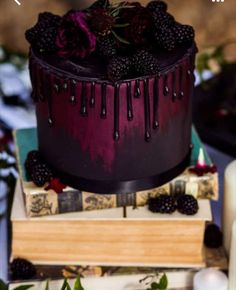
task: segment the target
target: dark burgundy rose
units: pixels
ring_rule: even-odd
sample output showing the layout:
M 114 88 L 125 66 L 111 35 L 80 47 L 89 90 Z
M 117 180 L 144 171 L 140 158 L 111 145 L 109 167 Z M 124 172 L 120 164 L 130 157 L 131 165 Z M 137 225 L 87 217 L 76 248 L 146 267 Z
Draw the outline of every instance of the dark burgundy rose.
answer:
M 95 35 L 91 32 L 87 23 L 87 18 L 86 14 L 80 11 L 76 11 L 70 10 L 63 18 L 61 24 L 59 28 L 58 33 L 56 40 L 56 44 L 58 48 L 58 55 L 62 57 L 71 57 L 71 56 L 83 58 L 91 54 L 91 52 L 95 51 L 96 47 L 96 39 Z
M 135 8 L 124 9 L 123 18 L 125 23 L 129 23 L 129 26 L 126 27 L 125 32 L 125 38 L 129 41 L 134 45 L 137 46 L 144 45 L 148 42 L 147 38 L 151 28 L 152 28 L 153 24 L 152 19 L 150 12 L 146 8 L 141 6 L 139 3 L 135 2 L 131 4 Z

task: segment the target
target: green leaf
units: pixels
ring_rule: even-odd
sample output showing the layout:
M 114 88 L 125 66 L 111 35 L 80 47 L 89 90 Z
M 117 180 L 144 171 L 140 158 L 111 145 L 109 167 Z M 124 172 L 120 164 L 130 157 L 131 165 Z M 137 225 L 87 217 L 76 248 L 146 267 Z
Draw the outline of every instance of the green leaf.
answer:
M 72 290 L 68 282 L 67 283 L 66 289 L 68 290 Z
M 159 289 L 159 284 L 155 282 L 151 283 L 151 289 Z
M 64 281 L 62 285 L 61 290 L 65 290 L 67 287 L 67 283 L 68 285 L 67 279 L 64 279 Z
M 166 290 L 168 286 L 168 279 L 166 274 L 163 274 L 163 275 L 160 280 L 159 285 L 159 289 L 162 290 Z
M 82 286 L 80 277 L 79 275 L 76 279 L 74 286 L 74 290 L 84 290 L 83 286 Z
M 26 290 L 33 287 L 35 285 L 33 284 L 29 285 L 22 285 L 15 288 L 12 290 Z M 1 290 L 1 285 L 0 288 Z
M 0 289 L 3 290 L 7 290 L 8 288 L 6 284 L 0 279 Z
M 112 29 L 112 32 L 116 39 L 120 41 L 122 43 L 126 44 L 130 44 L 130 42 L 129 42 L 125 39 L 116 34 Z
M 45 290 L 49 290 L 49 280 L 47 280 L 46 283 Z
M 129 23 L 125 23 L 123 24 L 114 24 L 113 27 L 118 28 L 128 27 L 130 24 Z

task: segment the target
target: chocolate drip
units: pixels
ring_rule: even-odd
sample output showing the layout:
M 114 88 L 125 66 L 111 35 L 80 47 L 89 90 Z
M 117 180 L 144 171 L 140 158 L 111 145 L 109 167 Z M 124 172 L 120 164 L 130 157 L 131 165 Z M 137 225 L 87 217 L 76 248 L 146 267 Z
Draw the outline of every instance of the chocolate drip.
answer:
M 86 116 L 88 115 L 87 110 L 87 103 L 86 88 L 86 82 L 82 82 L 81 93 L 81 103 L 80 112 L 82 116 Z
M 164 78 L 163 81 L 163 95 L 166 96 L 169 94 L 168 81 L 168 74 L 165 74 L 163 78 Z
M 36 102 L 38 101 L 37 90 L 38 83 L 37 80 L 37 66 L 33 63 L 35 62 L 30 61 L 29 65 L 30 67 L 29 69 L 31 81 L 33 85 L 34 83 L 33 89 L 32 87 L 31 97 L 35 103 Z
M 130 122 L 133 118 L 133 110 L 132 103 L 131 88 L 131 83 L 129 82 L 127 82 L 127 118 Z
M 60 92 L 60 86 L 58 81 L 56 81 L 53 86 L 55 92 L 58 93 Z
M 144 100 L 145 118 L 145 139 L 147 142 L 149 141 L 151 137 L 150 126 L 150 108 L 149 91 L 149 81 L 148 79 L 144 79 Z
M 179 86 L 180 90 L 179 95 L 179 99 L 182 99 L 184 96 L 184 86 L 185 80 L 183 70 L 184 70 L 182 65 L 181 67 L 180 65 L 179 70 Z
M 45 73 L 44 78 L 45 79 L 44 86 L 45 90 L 47 94 L 47 98 L 48 112 L 48 123 L 50 127 L 52 127 L 54 122 L 53 123 L 52 110 L 52 100 L 53 92 L 52 94 L 53 89 L 51 85 L 51 78 L 50 71 L 49 73 Z
M 106 83 L 102 83 L 101 88 L 101 118 L 104 119 L 106 118 L 107 111 L 106 98 Z
M 119 84 L 115 84 L 114 93 L 114 128 L 113 139 L 116 141 L 118 141 L 120 136 L 119 133 Z
M 43 71 L 43 68 L 39 68 L 38 71 L 39 87 L 38 94 L 39 100 L 43 102 L 45 101 L 44 88 L 44 83 L 47 82 L 47 79 L 45 79 Z
M 63 90 L 66 92 L 68 88 L 68 83 L 66 82 L 64 82 L 63 86 Z
M 75 80 L 71 80 L 70 85 L 70 102 L 73 106 L 74 105 L 76 104 L 76 82 Z
M 156 77 L 154 80 L 153 89 L 153 117 L 154 115 L 153 120 L 153 129 L 157 129 L 159 127 L 158 116 L 159 97 L 159 90 L 158 86 L 159 78 Z
M 135 80 L 134 92 L 134 96 L 135 98 L 139 98 L 141 94 L 140 90 L 139 81 L 140 80 Z
M 178 67 L 176 65 L 175 68 L 173 72 L 172 72 L 173 88 L 172 101 L 174 102 L 176 100 L 177 96 L 177 85 L 176 76 Z
M 94 107 L 95 105 L 95 82 L 92 82 L 91 85 L 91 92 L 90 103 L 90 107 Z

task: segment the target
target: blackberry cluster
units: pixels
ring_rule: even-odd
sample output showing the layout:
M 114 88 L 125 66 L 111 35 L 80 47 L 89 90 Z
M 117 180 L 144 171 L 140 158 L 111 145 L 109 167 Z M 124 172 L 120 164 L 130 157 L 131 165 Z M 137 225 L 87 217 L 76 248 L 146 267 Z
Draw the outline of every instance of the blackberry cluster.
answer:
M 158 30 L 155 33 L 155 38 L 157 45 L 168 51 L 172 51 L 175 47 L 176 43 L 174 35 L 171 29 L 169 28 L 166 28 Z
M 194 31 L 192 27 L 188 25 L 182 25 L 176 22 L 173 16 L 167 12 L 167 6 L 164 2 L 160 1 L 151 1 L 147 6 L 151 13 L 154 24 L 154 36 L 157 46 L 167 51 L 171 51 L 178 45 L 186 44 L 192 42 L 194 39 Z
M 53 176 L 51 169 L 45 164 L 41 163 L 42 164 L 38 164 L 32 169 L 31 176 L 32 180 L 35 184 L 36 185 L 40 187 L 44 185 L 46 182 L 50 181 L 50 180 Z
M 103 36 L 98 38 L 97 46 L 98 54 L 103 57 L 106 58 L 111 58 L 117 54 L 116 40 L 113 37 L 109 36 Z
M 176 204 L 175 200 L 172 196 L 165 194 L 163 194 L 157 197 L 149 198 L 148 203 L 148 207 L 150 211 L 158 213 L 162 213 L 165 214 L 165 213 L 169 214 L 173 213 L 176 209 Z
M 162 194 L 161 196 L 149 198 L 148 203 L 148 207 L 150 211 L 158 213 L 169 213 L 167 214 L 173 213 L 177 209 L 180 213 L 188 215 L 193 215 L 197 213 L 199 208 L 197 200 L 191 195 L 183 195 L 176 200 L 174 197 L 167 194 Z
M 178 198 L 177 203 L 177 208 L 180 213 L 188 215 L 193 215 L 197 213 L 199 208 L 198 204 L 197 199 L 190 195 L 185 194 Z
M 33 167 L 41 162 L 41 157 L 39 153 L 39 151 L 35 150 L 31 151 L 28 154 L 24 165 L 26 170 L 28 173 L 32 171 Z
M 39 152 L 40 151 L 33 150 L 28 153 L 25 163 L 25 167 L 27 175 L 37 186 L 42 186 L 52 178 L 53 176 L 51 169 L 46 165 L 41 156 Z
M 131 63 L 129 58 L 127 57 L 118 56 L 111 59 L 108 65 L 107 71 L 108 77 L 110 80 L 114 82 L 119 80 L 127 76 L 129 73 L 131 67 Z
M 160 0 L 154 0 L 156 1 L 152 1 L 148 3 L 147 8 L 149 10 L 152 12 L 157 12 L 161 11 L 162 12 L 166 12 L 167 10 L 167 4 L 164 2 Z
M 158 73 L 159 69 L 159 67 L 158 62 L 156 57 L 148 51 L 144 50 L 139 50 L 133 55 L 132 59 L 132 63 L 136 71 L 139 75 L 150 75 Z
M 193 27 L 188 25 L 182 25 L 178 23 L 177 23 L 173 26 L 172 30 L 175 37 L 176 43 L 180 44 L 189 43 L 193 41 L 195 35 Z
M 11 277 L 12 280 L 19 280 L 23 279 L 24 280 L 29 279 L 35 276 L 36 274 L 36 269 L 33 264 L 29 261 L 25 259 L 19 258 L 15 258 L 10 265 L 10 269 Z
M 41 52 L 54 52 L 57 50 L 56 45 L 56 40 L 57 32 L 59 25 L 61 21 L 61 17 L 48 12 L 44 12 L 39 14 L 38 21 L 35 26 L 31 28 L 26 31 L 25 36 L 28 42 L 35 48 Z

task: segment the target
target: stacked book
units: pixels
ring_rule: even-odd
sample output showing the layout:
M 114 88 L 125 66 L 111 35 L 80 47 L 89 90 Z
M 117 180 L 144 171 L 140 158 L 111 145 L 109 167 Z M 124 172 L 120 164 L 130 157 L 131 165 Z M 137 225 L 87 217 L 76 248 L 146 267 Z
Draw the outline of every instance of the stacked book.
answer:
M 12 249 L 12 258 L 21 257 L 31 261 L 36 265 L 37 271 L 34 289 L 39 289 L 47 278 L 57 279 L 51 287 L 56 289 L 64 277 L 75 278 L 78 274 L 85 277 L 83 281 L 86 289 L 92 289 L 100 282 L 103 290 L 112 288 L 117 290 L 128 289 L 145 289 L 145 282 L 142 286 L 138 282 L 150 274 L 164 271 L 167 275 L 169 282 L 169 287 L 175 289 L 190 287 L 194 273 L 200 268 L 210 266 L 224 269 L 228 266 L 222 249 L 210 250 L 203 247 L 203 239 L 206 222 L 212 221 L 210 199 L 216 200 L 218 196 L 218 180 L 217 173 L 209 173 L 199 176 L 189 170 L 198 162 L 199 152 L 204 152 L 204 159 L 207 164 L 212 164 L 193 128 L 192 135 L 193 150 L 189 167 L 179 176 L 170 182 L 160 187 L 140 192 L 117 194 L 99 194 L 79 191 L 78 189 L 67 187 L 60 193 L 38 187 L 28 180 L 24 168 L 24 162 L 29 151 L 37 149 L 37 141 L 36 128 L 19 130 L 15 132 L 15 138 L 20 175 L 15 192 L 11 218 L 13 230 Z M 172 195 L 190 194 L 198 198 L 199 208 L 198 213 L 192 216 L 186 216 L 177 212 L 170 215 L 155 213 L 148 210 L 147 203 L 150 198 L 164 193 Z M 21 282 L 16 282 L 11 283 L 11 290 Z

